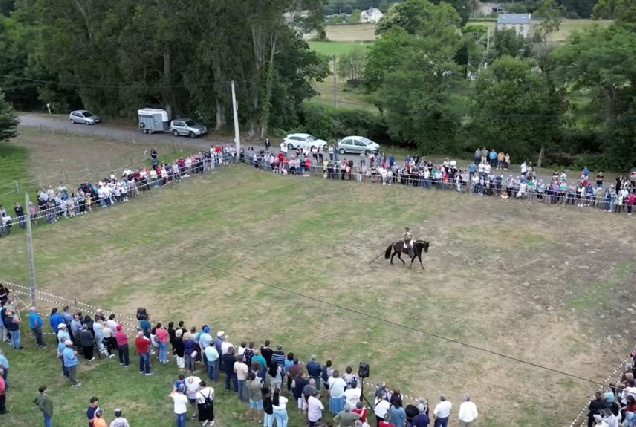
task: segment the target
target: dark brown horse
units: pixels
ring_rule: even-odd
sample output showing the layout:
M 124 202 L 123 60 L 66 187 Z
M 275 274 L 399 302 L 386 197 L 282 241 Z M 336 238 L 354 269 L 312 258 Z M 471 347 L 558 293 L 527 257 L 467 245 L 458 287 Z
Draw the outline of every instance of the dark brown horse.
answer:
M 393 266 L 393 259 L 395 255 L 405 264 L 404 260 L 401 257 L 402 252 L 408 256 L 409 256 L 409 249 L 405 247 L 404 241 L 399 241 L 389 246 L 385 252 L 385 259 L 390 259 L 390 262 Z M 429 242 L 424 240 L 419 239 L 413 242 L 413 250 L 414 256 L 411 257 L 411 263 L 409 267 L 411 268 L 415 258 L 419 259 L 422 269 L 426 269 L 422 261 L 422 254 L 428 252 L 429 246 Z

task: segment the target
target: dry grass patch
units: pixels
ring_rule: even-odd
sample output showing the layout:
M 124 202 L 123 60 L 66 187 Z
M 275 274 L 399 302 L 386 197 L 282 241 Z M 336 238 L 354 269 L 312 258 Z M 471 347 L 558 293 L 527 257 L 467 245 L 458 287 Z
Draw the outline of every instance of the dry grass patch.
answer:
M 598 304 L 599 289 L 626 290 L 632 280 L 634 243 L 619 237 L 634 232 L 632 218 L 573 208 L 554 207 L 395 186 L 390 187 L 277 176 L 238 166 L 149 194 L 138 200 L 35 232 L 37 278 L 40 288 L 132 315 L 137 306 L 146 306 L 156 320 L 183 320 L 196 325 L 207 323 L 229 332 L 232 341 L 270 339 L 305 358 L 316 352 L 322 361 L 331 357 L 339 368 L 365 361 L 372 363 L 373 379 L 385 379 L 408 394 L 436 399 L 444 391 L 457 403 L 466 391 L 477 401 L 487 425 L 563 425 L 579 411 L 593 385 L 441 339 L 437 335 L 600 381 L 629 345 L 621 340 L 602 340 L 608 334 L 622 333 L 615 324 L 599 322 L 599 310 L 609 314 L 630 296 L 602 298 L 604 305 Z M 388 264 L 383 258 L 368 264 L 401 234 L 403 225 L 411 226 L 417 236 L 431 240 L 430 254 L 425 257 L 426 271 Z M 2 240 L 0 246 L 4 275 L 16 281 L 27 281 L 22 241 Z

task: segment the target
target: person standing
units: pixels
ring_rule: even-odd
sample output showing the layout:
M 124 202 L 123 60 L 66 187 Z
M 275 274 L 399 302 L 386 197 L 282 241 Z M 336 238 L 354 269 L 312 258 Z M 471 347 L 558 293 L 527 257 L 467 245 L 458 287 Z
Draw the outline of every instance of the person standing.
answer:
M 287 425 L 289 418 L 287 413 L 286 406 L 288 399 L 280 395 L 280 389 L 278 388 L 274 390 L 272 399 L 273 413 L 276 423 L 277 427 L 287 427 Z
M 0 350 L 0 368 L 3 371 L 2 376 L 5 382 L 5 387 L 7 388 L 9 387 L 8 380 L 9 367 L 9 363 L 7 359 L 3 353 L 1 349 Z
M 79 337 L 80 339 L 80 344 L 82 351 L 82 353 L 86 360 L 91 361 L 96 359 L 93 354 L 95 343 L 93 334 L 89 330 L 86 324 L 82 326 Z
M 307 413 L 308 427 L 315 427 L 322 417 L 322 412 L 324 408 L 322 403 L 319 398 L 320 396 L 318 391 L 313 396 L 308 397 L 307 408 Z
M 91 397 L 89 404 L 89 406 L 86 411 L 86 415 L 88 420 L 88 423 L 89 427 L 92 427 L 96 414 L 100 409 L 99 406 L 99 402 L 97 397 Z
M 450 414 L 452 407 L 451 402 L 446 400 L 446 398 L 443 394 L 440 398 L 440 402 L 436 406 L 433 412 L 435 419 L 434 423 L 434 427 L 447 427 Z
M 176 427 L 186 427 L 187 409 L 188 398 L 184 394 L 180 393 L 173 389 L 172 393 L 168 396 L 172 398 L 174 406 L 174 412 L 176 420 Z
M 214 427 L 214 410 L 213 408 L 214 392 L 213 388 L 208 386 L 205 381 L 201 381 L 199 385 L 200 389 L 196 393 L 198 420 L 202 423 L 202 427 L 209 425 Z
M 65 347 L 62 353 L 62 357 L 65 368 L 66 367 L 70 381 L 73 386 L 77 387 L 81 386 L 81 383 L 77 381 L 77 367 L 79 363 L 77 356 L 77 352 L 73 350 L 73 345 L 72 341 L 68 340 L 65 343 Z
M 150 368 L 150 355 L 149 350 L 151 343 L 149 339 L 145 336 L 143 331 L 139 331 L 135 340 L 135 346 L 139 359 L 139 372 L 148 376 L 152 375 Z
M 465 395 L 464 400 L 461 404 L 459 408 L 459 412 L 458 417 L 459 417 L 460 427 L 471 427 L 474 420 L 478 417 L 478 413 L 476 405 L 471 401 L 469 395 Z
M 116 338 L 119 360 L 121 365 L 128 367 L 130 365 L 129 352 L 128 339 L 126 333 L 122 331 L 122 325 L 118 324 L 116 327 L 115 340 Z
M 29 327 L 31 330 L 36 340 L 37 345 L 41 347 L 46 346 L 43 340 L 42 333 L 43 322 L 41 318 L 37 312 L 36 307 L 31 307 L 30 312 L 28 316 Z
M 130 427 L 129 423 L 128 423 L 127 419 L 122 417 L 122 410 L 120 409 L 115 409 L 114 413 L 115 417 L 115 419 L 110 423 L 110 427 Z
M 167 351 L 168 341 L 169 335 L 167 330 L 162 327 L 161 323 L 156 324 L 156 330 L 155 332 L 156 338 L 159 344 L 159 363 L 168 363 L 168 355 Z
M 7 331 L 11 336 L 11 344 L 14 349 L 24 349 L 21 345 L 19 323 L 19 319 L 14 313 L 12 309 L 6 307 L 5 312 L 5 317 L 4 321 L 5 327 Z
M 44 427 L 52 427 L 53 408 L 53 404 L 51 400 L 46 393 L 47 387 L 42 385 L 39 389 L 39 394 L 33 399 L 33 403 L 38 406 L 43 416 Z
M 2 370 L 0 368 L 0 415 L 5 414 L 7 413 L 6 406 L 6 384 L 1 374 L 2 374 Z

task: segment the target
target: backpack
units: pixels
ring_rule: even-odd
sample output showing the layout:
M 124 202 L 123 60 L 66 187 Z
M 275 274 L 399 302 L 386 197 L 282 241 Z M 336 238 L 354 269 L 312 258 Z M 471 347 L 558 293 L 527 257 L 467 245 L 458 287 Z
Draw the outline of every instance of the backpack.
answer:
M 145 308 L 141 308 L 141 307 L 137 309 L 137 313 L 136 316 L 138 320 L 140 320 L 144 319 L 147 315 L 147 311 Z
M 203 404 L 205 408 L 210 408 L 212 405 L 212 401 L 211 396 L 212 392 L 211 390 L 208 394 L 208 396 L 204 396 L 204 400 L 205 399 Z

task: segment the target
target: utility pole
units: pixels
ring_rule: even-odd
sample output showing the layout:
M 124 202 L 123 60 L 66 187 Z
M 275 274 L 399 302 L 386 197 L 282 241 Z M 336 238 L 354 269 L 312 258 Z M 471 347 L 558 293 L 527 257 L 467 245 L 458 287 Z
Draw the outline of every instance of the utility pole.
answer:
M 239 154 L 240 148 L 240 143 L 238 115 L 238 109 L 236 100 L 235 89 L 235 83 L 233 79 L 231 82 L 231 88 L 233 108 L 233 114 L 234 126 L 235 136 L 236 152 L 236 156 L 240 155 Z
M 490 44 L 490 31 L 488 28 L 487 33 L 487 44 L 485 53 L 484 58 L 484 68 L 487 68 L 487 63 L 489 50 Z
M 338 93 L 337 84 L 337 68 L 336 55 L 333 55 L 333 68 L 334 88 L 334 100 L 335 108 L 338 108 L 338 104 L 337 91 Z
M 31 217 L 29 207 L 29 196 L 26 192 L 24 211 L 26 212 L 27 243 L 27 250 L 29 266 L 29 286 L 30 292 L 31 306 L 36 306 L 36 295 L 35 272 L 32 239 Z

